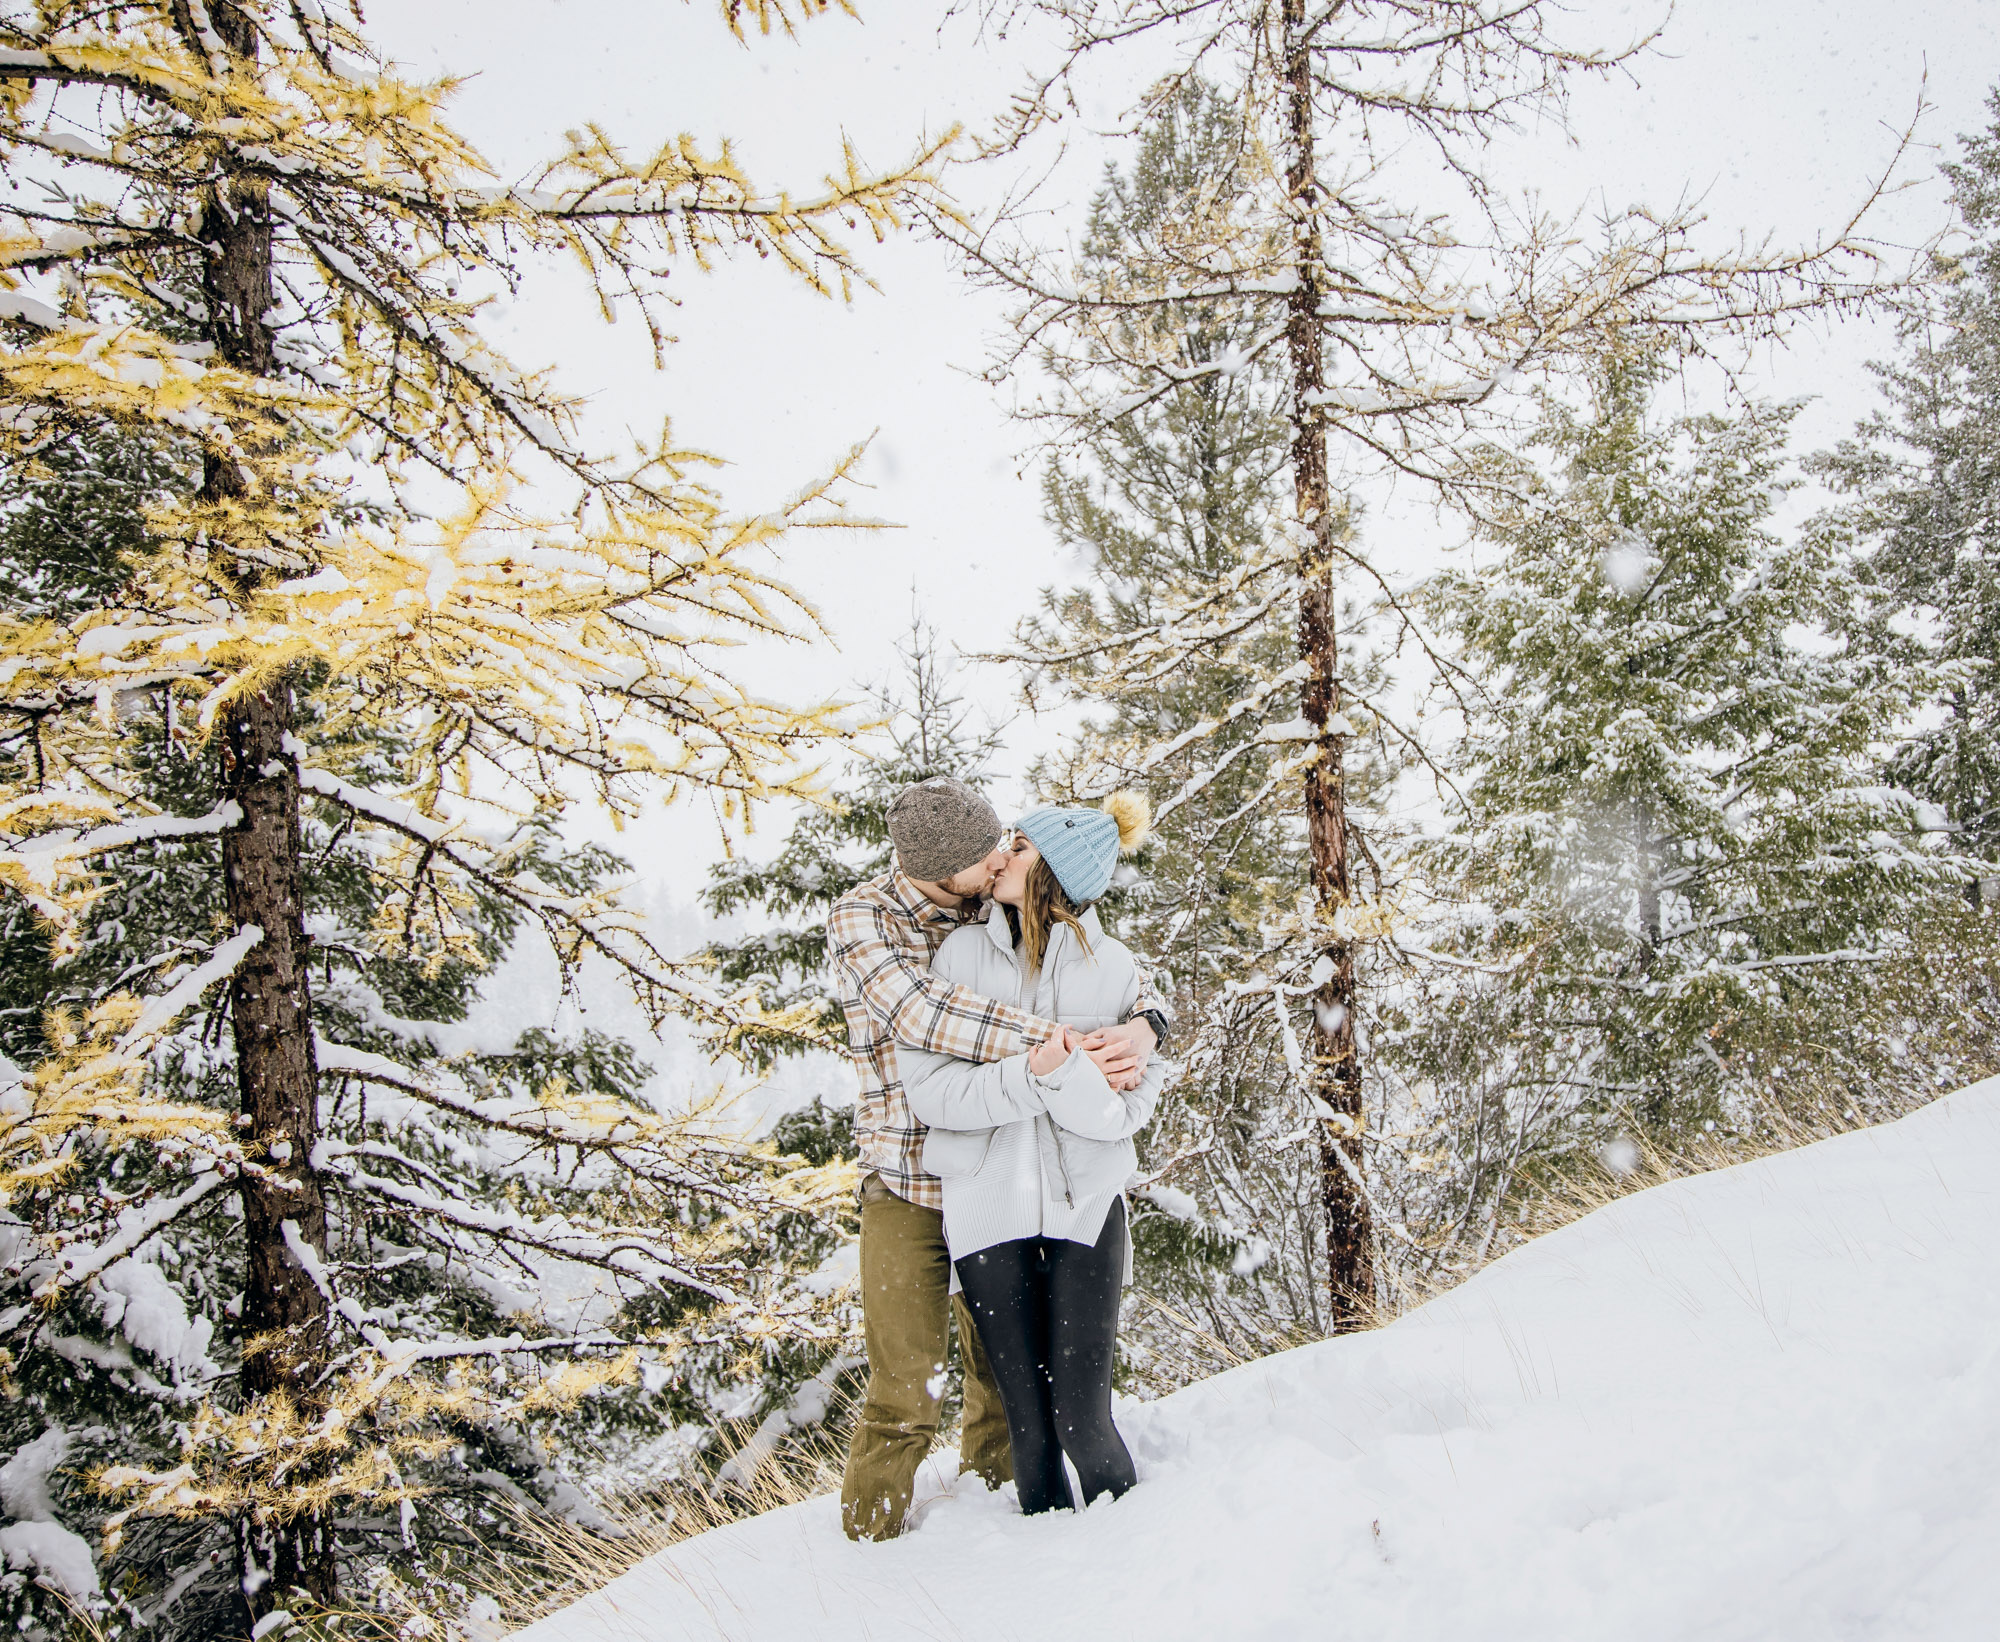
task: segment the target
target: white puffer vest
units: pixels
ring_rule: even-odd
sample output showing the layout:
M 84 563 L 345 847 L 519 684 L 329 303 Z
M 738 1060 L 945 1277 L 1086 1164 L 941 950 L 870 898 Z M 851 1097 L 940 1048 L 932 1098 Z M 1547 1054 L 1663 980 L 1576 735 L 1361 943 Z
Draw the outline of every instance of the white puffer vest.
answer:
M 1040 1235 L 1095 1242 L 1111 1204 L 1136 1169 L 1135 1134 L 1148 1122 L 1173 1065 L 1156 1054 L 1138 1089 L 1116 1092 L 1081 1050 L 1046 1076 L 1030 1073 L 1026 1053 L 984 1065 L 898 1044 L 898 1060 L 911 1110 L 929 1129 L 923 1152 L 924 1167 L 942 1181 L 947 1239 L 953 1260 L 999 1242 Z M 1068 926 L 1054 926 L 1040 971 L 1028 972 L 1002 908 L 994 908 L 986 922 L 957 930 L 943 943 L 932 968 L 940 978 L 1083 1032 L 1124 1021 L 1139 992 L 1138 968 L 1127 947 L 1104 934 L 1093 910 L 1081 915 L 1089 950 Z

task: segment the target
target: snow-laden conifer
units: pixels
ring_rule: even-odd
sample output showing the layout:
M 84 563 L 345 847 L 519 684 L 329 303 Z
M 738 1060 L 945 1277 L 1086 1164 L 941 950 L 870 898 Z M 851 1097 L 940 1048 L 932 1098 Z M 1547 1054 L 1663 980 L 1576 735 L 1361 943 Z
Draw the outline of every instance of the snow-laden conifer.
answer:
M 1288 431 L 1275 367 L 1251 356 L 1253 325 L 1229 305 L 1192 301 L 1126 319 L 1155 333 L 1146 346 L 1176 353 L 1187 379 L 1149 402 L 1080 429 L 1073 446 L 1053 454 L 1044 476 L 1044 512 L 1058 539 L 1084 561 L 1081 581 L 1049 590 L 1002 659 L 1018 667 L 1029 703 L 1083 708 L 1082 731 L 1030 773 L 1036 784 L 1064 801 L 1089 801 L 1126 785 L 1157 793 L 1154 836 L 1103 910 L 1125 939 L 1154 962 L 1176 1005 L 1174 1056 L 1186 1068 L 1141 1141 L 1146 1186 L 1133 1200 L 1137 1279 L 1131 1314 L 1132 1355 L 1149 1381 L 1168 1386 L 1217 1363 L 1213 1350 L 1187 1361 L 1192 1318 L 1228 1352 L 1248 1352 L 1327 1325 L 1320 1242 L 1312 1111 L 1288 1075 L 1278 977 L 1295 965 L 1306 857 L 1297 785 L 1296 584 L 1283 542 Z M 1128 169 L 1111 171 L 1093 204 L 1076 275 L 1093 285 L 1114 286 L 1189 233 L 1223 234 L 1254 205 L 1254 146 L 1233 98 L 1193 80 L 1147 121 Z M 1141 380 L 1093 357 L 1100 394 Z
M 1964 663 L 1933 657 L 1890 658 L 1843 638 L 1865 596 L 1854 562 L 1821 534 L 1787 539 L 1772 518 L 1787 487 L 1785 437 L 1796 407 L 1755 402 L 1727 414 L 1664 415 L 1653 408 L 1667 368 L 1659 356 L 1621 345 L 1598 360 L 1581 406 L 1549 396 L 1528 453 L 1492 460 L 1514 472 L 1494 489 L 1519 498 L 1489 513 L 1469 563 L 1438 575 L 1426 593 L 1437 622 L 1459 640 L 1480 686 L 1465 751 L 1464 806 L 1449 834 L 1418 850 L 1407 893 L 1413 920 L 1395 939 L 1429 976 L 1386 1054 L 1407 1081 L 1431 1143 L 1405 1149 L 1402 1185 L 1415 1201 L 1450 1199 L 1432 1254 L 1448 1264 L 1503 1232 L 1510 1188 L 1554 1153 L 1720 1124 L 1754 1126 L 1773 1111 L 1857 1120 L 1951 1085 L 1977 1046 L 1956 1005 L 1990 989 L 1991 931 L 1963 893 L 1977 868 L 1934 806 L 1882 776 L 1878 760 L 1928 696 L 1965 678 Z
M 1962 158 L 1945 167 L 1962 237 L 1939 261 L 1936 279 L 1901 306 L 1900 354 L 1877 368 L 1888 404 L 1865 421 L 1855 437 L 1812 465 L 1853 501 L 1830 513 L 1820 526 L 1850 541 L 1863 554 L 1872 595 L 1865 613 L 1864 641 L 1892 656 L 1943 654 L 1972 664 L 1937 701 L 1941 712 L 1895 756 L 1895 777 L 1946 811 L 1973 849 L 2000 855 L 2000 541 L 2000 204 L 2000 92 L 1988 99 L 1994 122 L 1964 141 Z
M 58 973 L 105 931 L 96 909 L 164 874 L 188 915 L 153 923 L 145 951 L 41 1026 L 44 1054 L 5 1094 L 0 1161 L 9 1208 L 6 1328 L 14 1376 L 101 1399 L 88 1429 L 46 1428 L 75 1473 L 64 1532 L 106 1529 L 94 1583 L 53 1553 L 39 1581 L 133 1622 L 209 1635 L 339 1594 L 341 1575 L 394 1553 L 413 1566 L 440 1525 L 433 1480 L 521 1488 L 481 1452 L 507 1450 L 561 1491 L 545 1422 L 628 1374 L 635 1340 L 691 1331 L 715 1344 L 813 1328 L 813 1300 L 745 1264 L 744 1241 L 824 1191 L 810 1170 L 772 1182 L 765 1157 L 692 1111 L 635 1102 L 632 1064 L 551 1047 L 455 1044 L 446 1029 L 464 981 L 518 927 L 628 983 L 652 1013 L 683 1012 L 725 1036 L 765 1024 L 655 945 L 619 900 L 610 862 L 553 848 L 553 820 L 579 799 L 626 818 L 660 798 L 701 792 L 730 812 L 774 794 L 813 794 L 808 755 L 841 727 L 832 708 L 791 709 L 746 690 L 719 665 L 719 641 L 810 635 L 812 613 L 772 575 L 770 549 L 785 530 L 842 519 L 827 483 L 764 515 L 729 517 L 667 430 L 632 453 L 593 450 L 559 387 L 515 368 L 481 337 L 479 313 L 528 256 L 565 255 L 659 341 L 662 270 L 746 248 L 835 293 L 856 277 L 839 229 L 889 230 L 926 186 L 932 147 L 906 169 L 870 174 L 852 153 L 815 193 L 762 195 L 722 150 L 680 138 L 642 156 L 583 126 L 537 176 L 502 183 L 443 118 L 450 85 L 414 83 L 369 49 L 355 11 L 252 0 L 162 0 L 112 8 L 59 2 L 0 13 L 0 135 L 6 162 L 0 469 L 35 480 L 120 430 L 174 470 L 153 487 L 142 541 L 89 542 L 61 601 L 15 600 L 0 621 L 0 709 L 8 723 L 0 883 L 45 925 Z M 779 9 L 730 7 L 768 29 Z
M 1316 1114 L 1329 1307 L 1341 1317 L 1364 1312 L 1375 1287 L 1376 1218 L 1369 1205 L 1367 1119 L 1357 962 L 1394 919 L 1369 886 L 1347 813 L 1361 674 L 1338 603 L 1341 587 L 1389 602 L 1405 635 L 1418 636 L 1395 594 L 1403 566 L 1373 563 L 1350 531 L 1357 488 L 1371 476 L 1455 488 L 1455 453 L 1536 374 L 1568 368 L 1626 327 L 1687 340 L 1722 329 L 1766 332 L 1791 312 L 1864 300 L 1879 284 L 1881 266 L 1853 220 L 1799 250 L 1703 248 L 1698 214 L 1631 207 L 1587 223 L 1514 199 L 1486 162 L 1489 142 L 1532 121 L 1561 121 L 1566 87 L 1629 62 L 1644 42 L 1600 52 L 1562 39 L 1552 4 L 1481 5 L 1477 0 L 1356 0 L 1330 7 L 1293 0 L 1021 0 L 1007 8 L 1050 18 L 1062 38 L 1053 62 L 1018 98 L 995 146 L 1010 150 L 1077 108 L 1075 81 L 1140 41 L 1175 65 L 1151 79 L 1140 110 L 1161 108 L 1198 74 L 1241 86 L 1256 203 L 1250 211 L 1191 216 L 1113 279 L 1073 279 L 1062 255 L 999 226 L 954 234 L 977 270 L 1020 302 L 1017 336 L 998 371 L 1033 357 L 1058 384 L 1041 407 L 1060 431 L 1120 418 L 1194 380 L 1273 361 L 1283 375 L 1293 493 L 1282 536 L 1269 543 L 1294 583 L 1294 779 L 1307 832 L 1309 937 L 1283 983 L 1298 989 L 1298 1079 Z M 1246 339 L 1227 355 L 1189 363 L 1153 319 L 1194 301 L 1232 311 Z

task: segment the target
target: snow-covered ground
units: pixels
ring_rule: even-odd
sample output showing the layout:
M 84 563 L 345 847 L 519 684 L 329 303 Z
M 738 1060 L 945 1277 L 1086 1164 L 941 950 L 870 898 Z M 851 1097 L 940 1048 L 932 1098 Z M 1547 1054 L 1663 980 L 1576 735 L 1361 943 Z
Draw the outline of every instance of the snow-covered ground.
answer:
M 2000 1078 L 1946 1098 L 1903 1122 L 1632 1196 L 1521 1250 L 1388 1329 L 1291 1351 L 1120 1414 L 1142 1481 L 1123 1501 L 1029 1521 L 1010 1500 L 927 1469 L 921 1526 L 898 1543 L 855 1547 L 841 1537 L 832 1501 L 818 1500 L 687 1541 L 522 1635 L 522 1642 L 760 1639 L 1301 1638 L 1466 1639 L 1952 1639 L 2000 1635 Z

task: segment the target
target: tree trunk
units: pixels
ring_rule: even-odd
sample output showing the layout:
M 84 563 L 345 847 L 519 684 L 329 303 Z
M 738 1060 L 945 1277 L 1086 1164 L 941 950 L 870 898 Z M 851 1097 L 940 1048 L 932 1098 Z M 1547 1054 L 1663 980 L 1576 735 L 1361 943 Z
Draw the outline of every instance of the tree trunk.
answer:
M 311 1159 L 319 1137 L 318 1092 L 304 933 L 299 784 L 295 758 L 284 743 L 292 724 L 292 683 L 281 675 L 226 708 L 220 728 L 221 796 L 239 806 L 242 819 L 221 836 L 226 903 L 233 926 L 263 931 L 232 977 L 229 997 L 245 1142 L 262 1169 L 241 1177 L 246 1273 L 240 1327 L 246 1350 L 240 1376 L 241 1396 L 284 1398 L 309 1419 L 325 1405 L 321 1378 L 328 1355 L 328 1303 L 293 1251 L 301 1244 L 323 1258 L 327 1247 L 326 1192 Z M 274 302 L 272 224 L 265 191 L 259 180 L 231 172 L 225 161 L 203 223 L 208 338 L 225 364 L 264 377 L 275 371 L 275 346 L 267 315 Z M 331 1522 L 319 1514 L 284 1515 L 259 1510 L 235 1525 L 240 1588 L 251 1625 L 291 1601 L 295 1591 L 322 1605 L 335 1598 L 337 1581 Z M 174 9 L 186 44 L 206 58 L 218 38 L 236 72 L 253 72 L 258 42 L 250 18 L 227 0 L 210 0 L 207 39 L 183 0 Z M 205 458 L 202 501 L 223 505 L 246 496 L 250 486 L 233 458 L 212 452 Z M 215 541 L 209 547 L 219 575 L 251 587 L 269 571 Z
M 1332 565 L 1336 520 L 1331 501 L 1324 414 L 1321 299 L 1323 290 L 1309 40 L 1304 33 L 1304 0 L 1284 0 L 1286 111 L 1295 283 L 1288 298 L 1287 343 L 1292 372 L 1292 454 L 1300 544 L 1299 655 L 1308 667 L 1301 694 L 1301 715 L 1311 728 L 1318 756 L 1306 769 L 1304 794 L 1314 899 L 1320 917 L 1327 924 L 1352 898 L 1344 787 L 1345 735 L 1331 728 L 1341 709 Z M 1361 1192 L 1363 1099 L 1356 1039 L 1355 973 L 1352 943 L 1328 937 L 1321 951 L 1332 971 L 1314 993 L 1310 1091 L 1332 1113 L 1320 1125 L 1321 1188 L 1331 1320 L 1336 1331 L 1353 1325 L 1373 1300 L 1373 1235 L 1368 1206 Z
M 296 764 L 283 743 L 291 722 L 290 685 L 281 679 L 235 705 L 223 725 L 223 791 L 242 808 L 244 820 L 222 836 L 229 913 L 237 927 L 259 926 L 264 936 L 234 972 L 230 1000 L 245 1136 L 269 1172 L 244 1175 L 241 1188 L 246 1244 L 246 1275 L 241 1322 L 245 1342 L 262 1346 L 245 1357 L 239 1380 L 244 1398 L 284 1397 L 309 1418 L 324 1405 L 320 1380 L 328 1349 L 326 1299 L 292 1250 L 294 1238 L 323 1257 L 327 1244 L 325 1193 L 311 1160 L 319 1136 L 317 1082 L 302 915 L 299 796 Z M 300 1590 L 317 1603 L 331 1602 L 337 1582 L 330 1522 L 315 1514 L 282 1517 L 254 1514 L 236 1527 L 242 1590 L 253 1624 Z

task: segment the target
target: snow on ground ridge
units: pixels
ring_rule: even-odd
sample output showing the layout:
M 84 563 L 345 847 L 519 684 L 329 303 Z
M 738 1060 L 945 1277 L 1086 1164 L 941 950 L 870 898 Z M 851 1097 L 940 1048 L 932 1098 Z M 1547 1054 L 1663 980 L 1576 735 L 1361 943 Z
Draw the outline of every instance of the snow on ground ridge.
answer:
M 650 1638 L 1014 1639 L 1058 1634 L 1121 1638 L 1601 1639 L 1642 1642 L 1990 1637 L 2000 1600 L 2000 1288 L 2000 1078 L 1944 1098 L 1904 1121 L 1633 1195 L 1521 1249 L 1390 1328 L 1282 1353 L 1119 1415 L 1142 1474 L 1137 1491 L 1075 1517 L 1019 1518 L 1009 1498 L 927 1466 L 919 1527 L 888 1546 L 848 1545 L 831 1500 L 814 1501 L 688 1540 L 523 1634 L 521 1642 L 637 1642 Z

